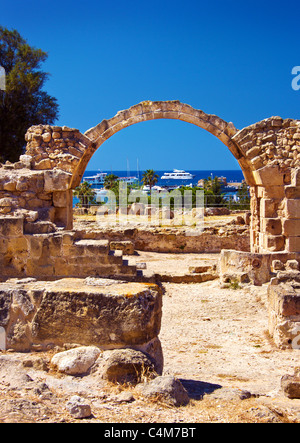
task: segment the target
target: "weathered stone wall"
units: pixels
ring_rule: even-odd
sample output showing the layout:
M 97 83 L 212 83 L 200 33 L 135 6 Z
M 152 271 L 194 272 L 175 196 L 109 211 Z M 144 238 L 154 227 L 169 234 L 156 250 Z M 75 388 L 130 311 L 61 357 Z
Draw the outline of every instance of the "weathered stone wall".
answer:
M 24 234 L 24 227 L 28 226 L 22 217 L 9 217 L 0 217 L 0 279 L 33 277 L 47 279 L 67 277 L 75 277 L 98 276 L 130 279 L 136 277 L 136 267 L 124 264 L 122 256 L 115 256 L 109 247 L 109 242 L 105 240 L 79 240 L 73 232 L 61 232 L 34 234 Z
M 252 205 L 252 234 L 251 243 L 253 252 L 274 252 L 281 251 L 300 252 L 299 224 L 300 226 L 300 182 L 298 170 L 300 166 L 300 121 L 291 119 L 283 119 L 279 117 L 271 117 L 241 130 L 233 136 L 233 140 L 238 144 L 252 170 L 255 184 L 251 189 Z
M 300 160 L 300 121 L 291 119 L 283 119 L 279 117 L 272 117 L 254 124 L 243 129 L 233 136 L 233 140 L 237 143 L 247 160 L 249 160 L 253 170 L 258 170 L 268 165 L 278 165 L 282 169 L 286 168 L 287 174 L 290 168 L 298 168 Z
M 145 229 L 141 228 L 125 229 L 109 229 L 103 230 L 95 228 L 84 228 L 84 224 L 76 224 L 74 230 L 78 238 L 87 239 L 106 239 L 111 242 L 118 241 L 131 241 L 135 250 L 146 251 L 151 251 L 165 253 L 201 253 L 208 252 L 217 253 L 224 249 L 236 249 L 242 251 L 250 251 L 250 235 L 248 226 L 238 226 L 234 225 L 221 227 L 208 227 L 202 232 L 195 236 L 186 235 L 184 230 L 168 228 L 164 229 L 160 228 Z
M 65 126 L 61 127 L 57 126 L 40 125 L 31 127 L 27 132 L 25 137 L 27 144 L 26 154 L 32 157 L 32 168 L 35 170 L 50 170 L 57 168 L 66 172 L 73 173 L 80 161 L 87 148 L 91 145 L 91 141 L 76 129 L 69 128 Z
M 238 161 L 251 188 L 252 208 L 251 251 L 258 253 L 284 251 L 295 252 L 299 251 L 300 236 L 298 231 L 300 204 L 297 173 L 300 157 L 300 122 L 296 120 L 272 117 L 238 131 L 232 123 L 228 123 L 216 116 L 204 113 L 178 101 L 160 102 L 146 101 L 119 113 L 109 120 L 105 120 L 82 135 L 76 130 L 63 127 L 49 127 L 37 126 L 30 129 L 27 134 L 28 145 L 26 153 L 32 157 L 32 166 L 34 170 L 57 168 L 72 174 L 70 188 L 77 186 L 80 182 L 87 165 L 96 150 L 109 138 L 117 132 L 133 124 L 144 121 L 163 118 L 180 120 L 194 124 L 210 132 L 217 137 L 227 146 Z
M 273 338 L 277 346 L 283 349 L 298 349 L 300 334 L 300 284 L 299 257 L 298 260 L 289 260 L 284 264 L 279 260 L 273 261 L 273 270 L 276 276 L 272 279 L 268 289 L 269 328 L 269 333 Z
M 232 123 L 228 123 L 216 116 L 204 113 L 178 101 L 158 102 L 146 101 L 119 113 L 110 120 L 103 120 L 100 124 L 83 134 L 75 129 L 64 127 L 41 125 L 30 128 L 26 135 L 27 144 L 26 155 L 20 157 L 20 161 L 14 164 L 5 164 L 0 167 L 0 215 L 5 216 L 24 216 L 24 235 L 50 234 L 61 228 L 71 230 L 73 225 L 72 190 L 79 184 L 88 163 L 97 149 L 115 133 L 133 124 L 144 121 L 163 118 L 180 120 L 194 124 L 210 132 L 217 137 L 227 146 L 239 163 L 247 181 L 251 188 L 251 228 L 250 243 L 252 253 L 289 252 L 300 252 L 300 166 L 299 162 L 300 136 L 300 121 L 289 119 L 284 120 L 279 117 L 273 117 L 238 131 Z M 222 247 L 229 247 L 224 240 Z
M 300 263 L 300 253 L 296 253 L 276 252 L 260 254 L 258 253 L 252 253 L 235 250 L 224 250 L 221 252 L 220 263 L 220 279 L 223 284 L 235 282 L 244 283 L 250 283 L 259 286 L 269 282 L 274 276 L 272 264 L 275 260 L 281 261 L 283 267 L 289 260 L 298 260 Z
M 32 161 L 30 156 L 21 156 L 21 161 L 14 164 L 7 164 L 0 167 L 0 215 L 12 215 L 23 216 L 28 223 L 49 222 L 48 230 L 53 231 L 58 227 L 63 227 L 67 229 L 71 229 L 73 224 L 73 198 L 70 186 L 72 175 L 64 171 L 57 169 L 41 171 L 32 170 Z M 38 225 L 37 224 L 35 233 L 43 233 L 46 228 Z M 34 229 L 34 227 L 28 227 L 28 229 Z M 55 225 L 51 227 L 51 222 Z
M 255 172 L 257 186 L 251 188 L 251 211 L 252 215 L 251 226 L 251 243 L 253 252 L 265 253 L 282 251 L 291 252 L 300 252 L 300 232 L 299 228 L 300 224 L 300 169 L 282 169 L 278 166 L 271 165 L 263 168 Z

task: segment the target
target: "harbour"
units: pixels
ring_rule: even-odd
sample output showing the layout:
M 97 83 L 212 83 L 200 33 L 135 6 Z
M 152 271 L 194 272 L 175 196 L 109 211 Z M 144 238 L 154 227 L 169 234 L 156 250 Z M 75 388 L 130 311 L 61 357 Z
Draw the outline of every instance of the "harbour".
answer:
M 139 190 L 146 194 L 150 195 L 150 191 L 162 192 L 185 188 L 193 189 L 206 187 L 208 182 L 212 183 L 217 176 L 220 186 L 220 192 L 222 195 L 222 202 L 226 201 L 239 202 L 238 193 L 244 182 L 244 177 L 241 170 L 189 170 L 187 171 L 175 169 L 171 171 L 160 170 L 154 172 L 157 176 L 157 180 L 150 190 L 150 186 L 144 184 L 142 179 L 144 172 L 138 171 L 132 174 L 128 171 L 86 171 L 81 182 L 88 182 L 90 186 L 95 192 L 95 200 L 98 205 L 107 201 L 107 191 L 104 186 L 106 178 L 113 177 L 116 182 L 123 182 L 133 189 Z M 213 204 L 219 205 L 220 202 L 210 196 L 207 200 Z M 78 198 L 74 197 L 73 202 L 74 206 L 78 204 Z

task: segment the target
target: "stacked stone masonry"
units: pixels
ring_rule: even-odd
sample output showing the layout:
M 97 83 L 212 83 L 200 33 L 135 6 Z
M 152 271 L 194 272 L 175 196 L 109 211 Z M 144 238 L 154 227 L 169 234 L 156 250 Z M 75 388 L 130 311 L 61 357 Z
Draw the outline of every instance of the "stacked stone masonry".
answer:
M 75 233 L 66 231 L 42 233 L 35 232 L 27 234 L 24 230 L 27 226 L 38 228 L 48 225 L 30 223 L 26 223 L 22 217 L 0 217 L 0 281 L 9 278 L 20 278 L 31 277 L 47 279 L 73 277 L 83 278 L 87 276 L 126 279 L 134 279 L 137 273 L 135 266 L 128 266 L 121 255 L 117 255 L 111 250 L 108 240 L 98 240 L 78 239 Z
M 24 217 L 24 235 L 53 234 L 61 229 L 71 230 L 73 226 L 72 192 L 80 183 L 88 163 L 97 149 L 108 139 L 117 132 L 133 124 L 145 121 L 164 118 L 181 120 L 195 125 L 210 132 L 224 143 L 238 161 L 251 191 L 251 223 L 250 244 L 252 253 L 300 252 L 300 166 L 299 161 L 300 151 L 300 121 L 289 119 L 284 120 L 279 117 L 272 117 L 238 131 L 232 123 L 228 123 L 214 115 L 204 113 L 178 101 L 156 102 L 146 101 L 119 113 L 110 120 L 105 120 L 82 135 L 78 130 L 64 127 L 42 125 L 30 127 L 26 135 L 27 146 L 25 155 L 20 157 L 20 161 L 14 164 L 8 163 L 0 167 L 0 214 L 4 217 Z
M 299 349 L 300 331 L 300 283 L 299 260 L 288 260 L 285 264 L 280 260 L 274 260 L 272 264 L 272 268 L 274 275 L 268 288 L 269 329 L 269 333 L 273 338 L 277 346 L 283 349 Z
M 299 293 L 300 214 L 300 121 L 274 116 L 238 131 L 232 123 L 177 101 L 145 101 L 121 112 L 82 134 L 79 130 L 66 127 L 40 125 L 29 128 L 26 137 L 26 151 L 15 164 L 0 165 L 0 282 L 0 327 L 5 329 L 7 346 L 19 350 L 42 349 L 67 342 L 83 344 L 100 344 L 109 348 L 120 347 L 135 347 L 153 355 L 161 352 L 158 336 L 161 316 L 161 294 L 158 288 L 143 285 L 133 288 L 115 285 L 113 295 L 110 287 L 97 289 L 86 278 L 111 277 L 130 280 L 137 277 L 136 268 L 128 266 L 119 255 L 111 251 L 107 240 L 81 237 L 73 229 L 73 191 L 80 183 L 89 161 L 100 146 L 117 132 L 136 123 L 158 119 L 175 119 L 193 124 L 209 132 L 223 142 L 239 163 L 251 191 L 251 215 L 250 242 L 251 252 L 224 251 L 221 261 L 221 274 L 226 281 L 236 274 L 241 282 L 248 281 L 261 285 L 273 277 L 271 263 L 277 260 L 289 269 L 280 271 L 269 287 L 269 307 L 270 331 L 279 347 L 290 346 L 294 338 L 294 327 L 300 328 Z M 40 281 L 13 281 L 7 279 L 32 277 Z M 105 314 L 108 308 L 114 327 L 108 326 Z M 87 328 L 81 328 L 84 319 Z M 76 277 L 76 281 L 70 281 L 69 277 Z M 49 282 L 58 279 L 67 279 L 63 281 Z M 133 312 L 134 317 L 130 317 L 128 311 Z M 91 320 L 96 328 L 90 328 Z

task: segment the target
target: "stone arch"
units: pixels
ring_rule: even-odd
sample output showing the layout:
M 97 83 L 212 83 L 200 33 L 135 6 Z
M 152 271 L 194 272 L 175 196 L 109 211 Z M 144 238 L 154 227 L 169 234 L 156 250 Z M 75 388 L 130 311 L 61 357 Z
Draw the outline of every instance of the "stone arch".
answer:
M 104 120 L 96 126 L 90 129 L 83 135 L 92 141 L 85 151 L 73 174 L 72 187 L 78 186 L 81 181 L 86 168 L 89 162 L 96 151 L 103 143 L 116 133 L 125 128 L 137 123 L 150 120 L 161 119 L 174 119 L 179 120 L 193 124 L 211 133 L 223 142 L 228 148 L 239 163 L 249 185 L 254 184 L 254 180 L 251 169 L 251 165 L 247 165 L 247 160 L 238 145 L 233 139 L 238 131 L 231 122 L 228 123 L 215 115 L 207 114 L 201 110 L 197 110 L 190 106 L 179 101 L 145 101 L 137 105 L 133 106 L 127 110 L 119 111 L 116 116 L 108 120 Z
M 30 127 L 26 135 L 27 147 L 24 161 L 29 162 L 31 169 L 44 173 L 44 190 L 48 200 L 53 202 L 53 209 L 48 208 L 49 218 L 68 229 L 72 228 L 72 189 L 79 185 L 88 164 L 94 153 L 107 139 L 124 128 L 143 121 L 159 119 L 177 119 L 193 124 L 213 134 L 225 144 L 237 160 L 251 189 L 251 252 L 256 253 L 285 252 L 300 252 L 300 121 L 278 117 L 271 117 L 238 131 L 233 125 L 214 115 L 207 114 L 179 101 L 145 101 L 126 110 L 118 112 L 115 117 L 103 121 L 82 135 L 79 130 L 66 127 L 61 127 L 41 125 Z M 33 204 L 32 199 L 29 204 Z

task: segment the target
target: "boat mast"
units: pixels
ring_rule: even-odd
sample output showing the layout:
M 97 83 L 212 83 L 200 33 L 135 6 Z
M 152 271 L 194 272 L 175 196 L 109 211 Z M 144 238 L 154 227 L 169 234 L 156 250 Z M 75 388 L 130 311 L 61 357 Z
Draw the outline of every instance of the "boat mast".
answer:
M 127 157 L 127 175 L 128 179 L 130 176 L 129 161 Z
M 139 161 L 137 157 L 137 171 L 138 183 L 138 187 L 140 184 L 140 176 L 139 165 Z

